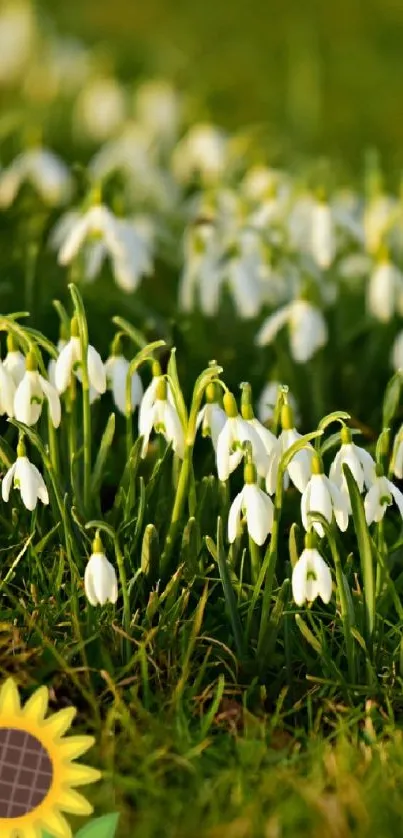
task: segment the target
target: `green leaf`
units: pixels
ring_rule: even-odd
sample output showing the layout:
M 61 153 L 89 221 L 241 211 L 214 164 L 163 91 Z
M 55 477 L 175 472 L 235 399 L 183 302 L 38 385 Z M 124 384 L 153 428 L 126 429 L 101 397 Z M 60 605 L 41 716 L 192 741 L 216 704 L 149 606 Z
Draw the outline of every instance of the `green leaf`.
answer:
M 186 405 L 183 396 L 177 372 L 176 355 L 176 347 L 172 348 L 167 370 L 167 374 L 172 390 L 176 406 L 183 428 L 186 429 L 188 421 L 188 417 Z
M 366 640 L 368 648 L 371 648 L 371 641 L 374 630 L 375 620 L 375 593 L 373 559 L 370 535 L 366 521 L 363 501 L 356 482 L 350 469 L 347 464 L 343 464 L 343 470 L 346 480 L 349 493 L 353 516 L 354 525 L 356 533 L 362 571 L 364 595 L 366 624 Z
M 76 834 L 75 838 L 115 838 L 117 826 L 120 817 L 119 813 L 113 813 L 93 820 L 85 826 Z
M 109 417 L 103 434 L 93 471 L 91 483 L 91 490 L 93 494 L 98 493 L 101 485 L 103 473 L 108 454 L 114 438 L 116 419 L 115 414 L 113 411 Z
M 397 411 L 399 405 L 402 382 L 402 375 L 400 370 L 392 376 L 387 385 L 383 402 L 383 418 L 382 422 L 384 428 L 389 426 Z
M 222 529 L 222 521 L 220 516 L 217 521 L 217 534 L 216 555 L 225 601 L 234 636 L 234 640 L 237 651 L 238 657 L 242 658 L 244 655 L 244 647 L 242 626 L 237 608 L 237 604 L 233 588 L 231 582 L 229 570 L 223 544 Z

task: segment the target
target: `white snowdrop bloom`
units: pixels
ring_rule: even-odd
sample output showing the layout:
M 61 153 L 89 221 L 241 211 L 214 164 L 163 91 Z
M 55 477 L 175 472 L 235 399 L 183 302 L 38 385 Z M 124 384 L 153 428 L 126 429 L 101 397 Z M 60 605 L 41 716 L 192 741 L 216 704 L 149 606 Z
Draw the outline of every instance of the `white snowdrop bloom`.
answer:
M 364 500 L 364 505 L 366 520 L 368 525 L 374 522 L 379 523 L 383 518 L 387 507 L 395 502 L 403 519 L 403 494 L 395 485 L 382 474 L 376 475 L 376 477 Z
M 175 405 L 169 399 L 167 382 L 163 376 L 158 376 L 156 382 L 155 389 L 152 399 L 150 393 L 145 393 L 139 410 L 139 435 L 143 437 L 143 443 L 140 457 L 145 458 L 148 450 L 149 440 L 152 431 L 162 434 L 168 443 L 172 444 L 174 452 L 180 459 L 184 459 L 185 447 L 184 431 Z
M 89 80 L 82 90 L 77 100 L 73 117 L 75 128 L 78 134 L 95 142 L 103 142 L 115 134 L 123 124 L 126 118 L 127 108 L 126 95 L 119 82 L 113 78 L 105 76 Z
M 14 487 L 20 491 L 21 498 L 25 506 L 29 511 L 33 511 L 36 507 L 38 499 L 46 506 L 49 502 L 49 498 L 46 486 L 41 474 L 34 464 L 31 463 L 27 457 L 24 442 L 19 442 L 17 449 L 17 459 L 5 475 L 2 481 L 2 497 L 5 502 L 8 502 L 11 488 Z
M 348 466 L 356 482 L 360 492 L 371 487 L 375 479 L 375 463 L 369 452 L 353 443 L 350 430 L 344 425 L 341 431 L 341 446 L 332 463 L 329 472 L 330 479 L 340 490 L 343 494 L 348 504 L 349 514 L 351 514 L 351 508 L 348 489 L 343 470 L 343 463 Z
M 105 605 L 108 601 L 114 604 L 117 600 L 118 596 L 118 585 L 116 573 L 114 568 L 105 555 L 102 542 L 98 534 L 93 543 L 93 552 L 87 563 L 84 576 L 84 585 L 86 596 L 92 606 Z
M 229 250 L 231 254 L 224 269 L 224 274 L 239 315 L 244 318 L 251 318 L 256 317 L 260 310 L 262 303 L 262 280 L 264 269 L 264 260 L 261 236 L 253 230 L 242 230 L 237 233 L 236 241 Z
M 56 385 L 55 376 L 56 363 L 56 359 L 51 358 L 48 364 L 48 369 L 47 367 L 48 374 L 48 378 L 51 385 L 57 389 Z M 57 350 L 60 355 L 61 350 L 66 346 L 67 342 L 64 338 L 59 338 L 57 345 Z
M 257 474 L 255 466 L 250 463 L 246 463 L 244 471 L 245 486 L 235 498 L 229 510 L 228 523 L 228 540 L 232 544 L 238 535 L 242 516 L 245 517 L 249 535 L 257 545 L 262 546 L 273 527 L 274 506 L 270 497 L 257 486 Z
M 400 331 L 396 337 L 393 344 L 391 354 L 391 362 L 393 367 L 396 372 L 401 369 L 403 369 L 403 331 Z
M 5 85 L 14 83 L 22 75 L 34 45 L 36 30 L 32 4 L 23 0 L 11 0 L 2 5 L 0 16 L 0 84 Z
M 104 259 L 108 256 L 111 260 L 113 273 L 118 286 L 127 293 L 137 289 L 143 275 L 152 273 L 152 262 L 149 237 L 144 234 L 144 225 L 137 227 L 136 222 L 118 218 L 103 204 L 94 204 L 83 214 L 69 213 L 65 220 L 54 232 L 52 242 L 54 246 L 60 246 L 58 260 L 61 265 L 68 265 L 84 247 L 86 281 L 92 281 L 101 270 Z
M 72 179 L 68 168 L 60 158 L 48 149 L 38 148 L 33 148 L 18 155 L 9 166 L 0 172 L 0 207 L 6 209 L 14 202 L 21 187 L 25 183 L 29 183 L 47 205 L 53 207 L 68 201 L 72 191 Z
M 403 275 L 401 271 L 386 258 L 379 262 L 375 267 L 370 276 L 367 292 L 367 306 L 369 313 L 383 323 L 389 322 L 397 310 L 399 314 L 403 314 Z
M 286 227 L 288 234 L 291 249 L 299 253 L 311 253 L 312 231 L 312 217 L 315 204 L 315 200 L 311 194 L 307 193 L 298 196 L 291 201 L 288 216 L 286 220 Z
M 4 362 L 0 361 L 0 415 L 6 415 L 10 418 L 14 418 L 14 402 L 16 387 L 12 376 L 9 370 L 5 367 Z
M 198 175 L 206 185 L 217 183 L 223 174 L 227 164 L 228 142 L 223 132 L 215 126 L 207 124 L 195 124 L 178 144 L 174 152 L 172 161 L 174 173 L 179 181 L 186 183 Z
M 125 416 L 127 415 L 126 390 L 130 363 L 121 353 L 110 355 L 105 364 L 107 386 L 112 392 L 114 402 L 119 411 Z M 131 410 L 134 411 L 140 404 L 143 397 L 143 388 L 140 376 L 136 371 L 131 376 L 130 388 L 131 398 Z
M 54 375 L 56 388 L 59 393 L 63 393 L 71 383 L 71 378 L 74 373 L 80 382 L 82 378 L 81 366 L 82 360 L 81 343 L 78 332 L 78 325 L 74 317 L 71 324 L 71 336 L 69 340 L 62 349 L 56 361 Z M 92 388 L 99 394 L 103 394 L 106 389 L 106 375 L 103 363 L 101 357 L 94 347 L 89 344 L 87 354 L 87 363 L 89 383 Z
M 326 201 L 317 201 L 312 209 L 311 224 L 311 251 L 314 258 L 319 267 L 323 269 L 328 269 L 334 260 L 336 253 L 336 234 L 334 221 L 331 207 Z
M 49 412 L 52 423 L 55 428 L 59 426 L 61 419 L 61 407 L 59 395 L 56 389 L 43 376 L 39 374 L 37 367 L 37 361 L 34 352 L 29 352 L 26 359 L 26 369 L 20 383 L 16 389 L 14 399 L 14 415 L 17 420 L 29 426 L 36 424 L 41 415 L 44 401 L 47 400 Z
M 152 203 L 157 210 L 172 212 L 172 208 L 177 204 L 179 189 L 170 172 L 162 168 L 154 147 L 149 132 L 141 125 L 137 123 L 127 123 L 120 134 L 102 146 L 89 163 L 89 170 L 95 182 L 103 182 L 115 174 L 120 174 L 124 179 L 123 186 L 131 204 Z
M 209 222 L 205 222 L 193 225 L 186 230 L 184 240 L 184 265 L 179 285 L 179 306 L 183 311 L 190 312 L 196 307 L 196 299 L 200 304 L 201 311 L 207 316 L 214 316 L 219 309 L 220 294 L 223 282 L 222 260 L 222 248 L 216 228 Z
M 250 443 L 253 461 L 256 466 L 259 476 L 263 477 L 267 474 L 268 462 L 268 455 L 264 443 L 254 427 L 239 415 L 235 399 L 231 392 L 226 392 L 223 400 L 226 417 L 226 422 L 218 436 L 216 451 L 216 461 L 219 480 L 225 481 L 240 463 L 246 452 L 244 443 Z
M 314 544 L 311 533 L 308 533 L 305 542 L 306 546 L 293 569 L 292 576 L 292 590 L 295 603 L 300 607 L 307 602 L 312 602 L 319 596 L 326 605 L 330 601 L 332 593 L 332 580 L 330 570 L 328 566 Z
M 256 343 L 261 346 L 272 342 L 282 327 L 287 323 L 289 328 L 290 344 L 292 356 L 297 363 L 304 363 L 311 359 L 315 352 L 326 344 L 328 337 L 328 332 L 326 322 L 321 311 L 315 306 L 303 299 L 297 299 L 283 307 L 265 320 L 256 337 Z
M 19 385 L 25 373 L 26 365 L 25 357 L 18 348 L 17 342 L 12 334 L 8 334 L 7 339 L 7 354 L 3 362 L 3 366 L 10 375 L 13 380 L 15 387 Z
M 281 421 L 283 430 L 272 449 L 269 455 L 269 463 L 266 478 L 266 488 L 269 494 L 273 494 L 276 490 L 278 471 L 283 454 L 296 442 L 303 436 L 295 429 L 293 413 L 290 405 L 286 404 L 282 406 L 281 415 Z M 314 455 L 314 450 L 310 444 L 296 452 L 288 465 L 284 477 L 286 487 L 288 483 L 289 478 L 296 488 L 302 493 L 305 489 L 312 474 L 312 463 Z
M 393 224 L 396 213 L 397 205 L 396 199 L 384 194 L 378 194 L 370 200 L 365 209 L 363 220 L 366 247 L 368 252 L 375 255 L 384 243 L 388 233 Z
M 336 485 L 324 474 L 320 458 L 315 454 L 312 460 L 312 474 L 301 497 L 301 515 L 304 528 L 308 531 L 312 526 L 321 538 L 325 536 L 324 528 L 320 522 L 311 522 L 310 513 L 319 513 L 331 524 L 334 515 L 338 528 L 344 532 L 348 527 L 349 507 L 346 498 Z
M 259 397 L 257 405 L 257 414 L 261 423 L 265 423 L 270 422 L 273 418 L 279 392 L 283 386 L 280 382 L 275 381 L 271 381 L 266 383 L 263 388 Z M 287 388 L 287 399 L 293 411 L 296 426 L 299 424 L 299 418 L 297 404 L 295 398 L 291 392 Z
M 267 428 L 255 417 L 252 404 L 252 390 L 250 385 L 248 382 L 244 382 L 241 386 L 242 391 L 241 406 L 241 416 L 248 424 L 255 431 L 262 441 L 268 455 L 277 443 L 277 439 L 273 433 Z
M 162 139 L 171 142 L 176 138 L 181 116 L 181 103 L 179 95 L 169 82 L 163 79 L 153 79 L 143 83 L 137 88 L 135 96 L 135 105 L 136 117 L 145 128 L 151 137 L 160 143 Z
M 206 389 L 205 395 L 206 403 L 199 412 L 197 418 L 197 428 L 201 428 L 203 437 L 210 436 L 215 452 L 216 450 L 218 437 L 226 422 L 227 417 L 225 412 L 218 402 L 218 387 L 214 382 L 210 382 Z

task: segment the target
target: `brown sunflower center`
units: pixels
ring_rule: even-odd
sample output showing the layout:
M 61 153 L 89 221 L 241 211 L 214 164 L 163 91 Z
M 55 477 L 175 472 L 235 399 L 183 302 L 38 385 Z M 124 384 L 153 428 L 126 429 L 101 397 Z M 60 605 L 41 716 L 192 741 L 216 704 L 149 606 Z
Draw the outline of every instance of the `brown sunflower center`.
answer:
M 51 786 L 53 777 L 53 767 L 47 751 L 38 739 L 25 731 L 7 727 L 0 729 L 0 818 L 18 818 L 36 809 L 46 796 Z

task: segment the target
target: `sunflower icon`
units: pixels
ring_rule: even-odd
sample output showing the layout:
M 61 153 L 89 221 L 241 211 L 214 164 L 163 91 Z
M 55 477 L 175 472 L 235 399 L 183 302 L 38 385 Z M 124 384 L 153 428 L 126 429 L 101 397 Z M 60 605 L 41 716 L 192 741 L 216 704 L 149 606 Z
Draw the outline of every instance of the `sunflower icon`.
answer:
M 95 743 L 92 736 L 74 736 L 64 737 L 74 718 L 76 711 L 74 707 L 64 709 L 46 718 L 48 707 L 48 691 L 46 687 L 39 688 L 25 705 L 21 706 L 18 690 L 13 678 L 9 678 L 0 689 L 0 838 L 41 838 L 45 830 L 56 838 L 72 838 L 72 830 L 62 813 L 86 816 L 91 814 L 93 809 L 86 799 L 73 788 L 100 780 L 100 772 L 86 765 L 72 763 Z

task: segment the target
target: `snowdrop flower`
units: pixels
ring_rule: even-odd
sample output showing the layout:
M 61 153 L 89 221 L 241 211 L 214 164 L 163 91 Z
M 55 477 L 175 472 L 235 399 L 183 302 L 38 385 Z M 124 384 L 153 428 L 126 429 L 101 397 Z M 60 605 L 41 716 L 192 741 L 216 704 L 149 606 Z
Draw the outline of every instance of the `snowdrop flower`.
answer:
M 54 373 L 55 383 L 57 391 L 61 394 L 67 389 L 71 382 L 73 372 L 81 382 L 82 374 L 81 370 L 82 360 L 81 341 L 79 335 L 78 323 L 74 316 L 71 322 L 71 336 L 69 340 L 62 349 L 56 361 Z M 87 365 L 90 388 L 92 387 L 98 394 L 103 394 L 106 389 L 106 375 L 103 363 L 99 354 L 92 345 L 89 344 L 87 352 Z
M 197 176 L 206 184 L 211 185 L 217 183 L 224 172 L 227 161 L 227 140 L 223 132 L 214 126 L 207 124 L 197 124 L 192 127 L 184 138 L 178 143 L 173 156 L 173 170 L 179 181 L 187 182 Z
M 152 430 L 163 435 L 168 443 L 171 443 L 174 451 L 180 459 L 184 459 L 185 447 L 184 431 L 176 407 L 169 399 L 167 382 L 163 376 L 158 376 L 153 393 L 145 393 L 139 412 L 139 435 L 143 437 L 143 443 L 141 453 L 142 458 L 146 457 L 150 437 Z
M 92 141 L 102 143 L 116 133 L 123 124 L 126 117 L 126 96 L 118 81 L 111 77 L 92 78 L 82 90 L 77 100 L 74 117 L 76 131 Z
M 268 455 L 277 444 L 277 439 L 273 433 L 267 428 L 255 417 L 252 404 L 252 392 L 250 384 L 245 381 L 241 386 L 242 390 L 241 407 L 241 417 L 248 423 L 249 427 L 252 427 L 262 441 Z
M 44 377 L 39 374 L 37 364 L 37 360 L 34 352 L 30 351 L 26 358 L 26 370 L 15 392 L 14 403 L 14 415 L 17 420 L 29 426 L 35 425 L 41 416 L 44 399 L 47 399 L 49 412 L 52 423 L 55 428 L 59 426 L 61 419 L 61 408 L 60 399 L 57 391 Z
M 77 257 L 80 251 L 84 248 L 85 270 L 85 281 L 93 281 L 100 271 L 107 255 L 111 260 L 114 277 L 119 287 L 126 292 L 131 292 L 137 288 L 143 276 L 152 272 L 152 264 L 150 242 L 139 225 L 131 221 L 118 218 L 103 204 L 95 203 L 83 214 L 69 212 L 55 230 L 52 239 L 53 246 L 60 247 L 58 260 L 61 265 L 68 265 Z
M 308 532 L 305 538 L 305 547 L 294 568 L 292 574 L 292 590 L 295 603 L 300 607 L 306 602 L 312 602 L 319 596 L 326 605 L 329 602 L 332 594 L 332 580 L 330 571 L 326 563 L 315 546 L 315 538 L 312 532 Z
M 244 478 L 245 484 L 242 490 L 235 498 L 230 508 L 228 520 L 228 539 L 230 543 L 234 542 L 238 534 L 242 514 L 245 517 L 249 535 L 257 545 L 262 546 L 273 527 L 274 506 L 270 497 L 260 489 L 257 483 L 257 474 L 256 467 L 251 463 L 246 463 L 244 470 Z
M 394 484 L 383 475 L 381 467 L 377 465 L 377 473 L 374 481 L 365 498 L 364 505 L 366 520 L 368 525 L 374 522 L 379 523 L 383 518 L 387 508 L 394 500 L 403 519 L 403 494 Z
M 391 362 L 393 367 L 396 372 L 401 369 L 403 369 L 403 331 L 400 331 L 396 337 L 392 347 L 391 358 Z
M 268 382 L 263 388 L 258 400 L 257 412 L 260 422 L 265 423 L 269 422 L 273 419 L 279 393 L 282 389 L 284 385 L 277 381 Z M 296 424 L 299 424 L 298 410 L 296 401 L 293 395 L 287 388 L 287 399 L 293 411 Z
M 45 203 L 51 207 L 67 202 L 70 197 L 72 189 L 72 180 L 69 170 L 62 160 L 52 152 L 46 149 L 36 148 L 24 152 L 16 157 L 10 165 L 0 173 L 0 208 L 8 208 L 14 201 L 22 185 L 28 181 Z
M 0 415 L 6 415 L 10 418 L 14 418 L 14 400 L 16 387 L 10 371 L 4 366 L 4 362 L 0 361 Z
M 309 519 L 310 513 L 320 513 L 330 524 L 334 516 L 339 529 L 344 532 L 347 528 L 348 524 L 349 510 L 346 498 L 338 488 L 323 472 L 323 466 L 320 458 L 316 453 L 312 459 L 312 474 L 301 497 L 301 515 L 304 528 L 308 531 L 312 526 L 322 539 L 325 534 L 324 528 L 320 522 L 313 522 Z
M 10 375 L 16 388 L 19 385 L 25 373 L 26 367 L 25 356 L 18 350 L 18 345 L 13 335 L 10 333 L 7 337 L 7 354 L 3 362 L 3 366 Z
M 112 353 L 105 363 L 105 370 L 107 383 L 107 387 L 111 390 L 115 404 L 119 411 L 125 416 L 127 415 L 127 381 L 130 364 L 128 360 L 124 357 L 121 351 L 121 342 L 119 336 L 114 341 L 112 347 Z M 140 376 L 137 372 L 133 372 L 131 376 L 130 390 L 131 396 L 131 410 L 134 411 L 140 404 L 143 397 L 143 388 Z
M 114 568 L 105 555 L 103 545 L 100 537 L 98 533 L 93 543 L 93 551 L 85 569 L 84 582 L 85 592 L 88 600 L 92 606 L 101 605 L 105 605 L 108 601 L 114 604 L 117 600 L 118 596 L 118 586 L 116 573 Z
M 202 312 L 207 316 L 214 316 L 217 312 L 219 307 L 220 293 L 223 281 L 222 260 L 222 249 L 220 240 L 215 227 L 211 222 L 203 221 L 203 223 L 194 224 L 185 232 L 184 243 L 184 266 L 179 285 L 179 307 L 188 313 L 196 307 L 196 291 Z
M 259 476 L 263 477 L 267 474 L 268 460 L 268 455 L 263 442 L 259 435 L 253 427 L 239 415 L 235 399 L 231 392 L 227 391 L 224 396 L 223 401 L 226 417 L 226 423 L 217 437 L 216 460 L 219 480 L 225 481 L 240 463 L 246 451 L 245 443 L 250 442 L 253 462 L 256 466 Z
M 313 257 L 320 268 L 325 269 L 329 268 L 333 261 L 336 254 L 335 226 L 330 205 L 325 201 L 317 201 L 313 207 L 312 214 L 311 249 Z
M 381 259 L 376 266 L 370 277 L 367 292 L 367 307 L 369 312 L 381 322 L 386 323 L 390 321 L 397 310 L 399 314 L 403 314 L 403 274 L 396 266 L 392 264 L 387 256 Z
M 344 496 L 348 505 L 349 514 L 351 514 L 351 507 L 348 489 L 343 470 L 343 463 L 348 466 L 356 482 L 360 492 L 364 492 L 364 488 L 370 489 L 375 479 L 375 463 L 371 455 L 364 449 L 356 445 L 352 441 L 352 436 L 349 428 L 343 426 L 341 430 L 341 446 L 330 467 L 329 476 L 332 483 L 337 486 Z
M 248 318 L 256 317 L 260 310 L 262 303 L 262 281 L 265 267 L 264 262 L 263 249 L 261 236 L 253 230 L 244 230 L 237 233 L 236 242 L 230 249 L 230 257 L 225 267 L 224 274 L 238 312 L 241 317 Z
M 33 511 L 36 507 L 38 499 L 46 506 L 49 502 L 49 498 L 47 489 L 43 479 L 38 469 L 31 463 L 26 455 L 26 451 L 24 443 L 20 440 L 17 449 L 17 459 L 5 475 L 2 481 L 2 497 L 5 502 L 8 502 L 11 488 L 13 487 L 19 490 L 21 494 L 21 498 L 25 506 L 29 511 Z
M 315 306 L 303 299 L 297 299 L 277 311 L 264 322 L 256 337 L 256 343 L 261 346 L 272 342 L 281 328 L 288 322 L 292 357 L 298 363 L 305 363 L 314 355 L 316 351 L 326 344 L 328 337 L 327 326 L 321 311 Z
M 220 405 L 218 399 L 219 399 L 218 386 L 215 382 L 210 382 L 207 387 L 205 393 L 206 403 L 203 408 L 199 411 L 197 419 L 197 428 L 201 427 L 203 437 L 210 436 L 215 452 L 216 450 L 218 437 L 226 422 L 227 417 L 225 412 Z
M 391 228 L 396 214 L 396 199 L 384 194 L 378 194 L 370 200 L 365 209 L 363 221 L 366 247 L 369 253 L 376 254 L 384 243 L 388 232 Z
M 281 415 L 282 431 L 271 451 L 269 455 L 269 464 L 266 477 L 266 489 L 271 496 L 276 491 L 277 477 L 280 464 L 283 454 L 296 442 L 303 436 L 295 430 L 293 413 L 290 405 L 286 404 L 282 406 Z M 309 443 L 307 446 L 298 451 L 291 460 L 287 467 L 285 475 L 285 484 L 287 487 L 289 478 L 295 486 L 302 494 L 305 490 L 312 473 L 312 462 L 314 455 L 314 450 Z

